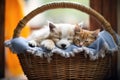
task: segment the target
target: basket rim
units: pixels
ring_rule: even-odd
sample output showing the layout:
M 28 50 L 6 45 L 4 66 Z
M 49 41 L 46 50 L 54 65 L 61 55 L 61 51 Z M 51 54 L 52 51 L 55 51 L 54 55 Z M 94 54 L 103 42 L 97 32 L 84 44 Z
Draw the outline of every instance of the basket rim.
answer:
M 115 42 L 116 42 L 116 36 L 114 30 L 112 28 L 110 23 L 99 13 L 93 9 L 82 4 L 75 2 L 60 1 L 56 2 L 58 1 L 54 2 L 51 2 L 43 5 L 37 8 L 32 11 L 27 15 L 22 18 L 24 19 L 21 19 L 14 30 L 13 38 L 15 38 L 19 37 L 22 30 L 25 26 L 29 20 L 30 20 L 37 15 L 43 12 L 51 9 L 64 8 L 70 8 L 78 10 L 88 14 L 96 18 L 101 24 L 103 29 L 109 32 L 113 37 Z

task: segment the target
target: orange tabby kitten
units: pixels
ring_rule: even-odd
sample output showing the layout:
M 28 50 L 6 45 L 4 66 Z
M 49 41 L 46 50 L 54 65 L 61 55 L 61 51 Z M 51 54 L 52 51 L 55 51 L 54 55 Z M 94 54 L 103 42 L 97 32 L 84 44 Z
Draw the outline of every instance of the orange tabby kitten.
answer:
M 100 32 L 100 29 L 94 30 L 96 31 L 91 31 L 83 29 L 77 24 L 75 28 L 75 35 L 73 41 L 74 44 L 78 46 L 86 46 L 87 47 L 88 46 L 95 41 L 97 37 L 99 32 Z

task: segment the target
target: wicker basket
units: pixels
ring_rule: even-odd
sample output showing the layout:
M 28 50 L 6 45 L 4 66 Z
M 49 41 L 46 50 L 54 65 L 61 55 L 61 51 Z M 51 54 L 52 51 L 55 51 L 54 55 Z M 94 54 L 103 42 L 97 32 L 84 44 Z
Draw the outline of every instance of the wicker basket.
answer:
M 105 58 L 96 60 L 94 61 L 90 61 L 90 60 L 85 58 L 83 54 L 76 54 L 75 57 L 65 58 L 59 55 L 55 54 L 52 57 L 52 61 L 49 63 L 46 58 L 41 58 L 32 54 L 27 53 L 25 54 L 18 54 L 19 59 L 25 74 L 26 74 L 29 80 L 67 80 L 71 79 L 75 80 L 103 80 L 106 75 L 110 69 L 111 67 L 111 56 L 107 55 Z M 46 4 L 34 10 L 22 19 L 18 24 L 14 32 L 13 38 L 19 37 L 22 29 L 28 21 L 38 14 L 50 9 L 63 8 L 70 8 L 79 10 L 88 14 L 94 17 L 102 24 L 104 29 L 108 31 L 113 37 L 115 40 L 116 38 L 113 29 L 112 29 L 110 24 L 106 20 L 106 19 L 93 9 L 89 8 L 77 3 L 67 2 L 55 2 L 47 4 Z

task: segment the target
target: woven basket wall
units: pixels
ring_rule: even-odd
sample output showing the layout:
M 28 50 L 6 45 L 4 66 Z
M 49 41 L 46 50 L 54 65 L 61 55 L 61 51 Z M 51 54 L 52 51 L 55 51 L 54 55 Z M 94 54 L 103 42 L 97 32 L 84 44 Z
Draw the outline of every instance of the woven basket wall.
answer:
M 111 60 L 110 56 L 106 56 L 105 58 L 96 60 L 97 61 L 91 61 L 83 56 L 83 54 L 77 54 L 75 57 L 65 58 L 55 54 L 52 58 L 51 62 L 49 63 L 46 58 L 40 58 L 40 57 L 29 54 L 25 55 L 23 54 L 19 54 L 21 55 L 18 55 L 22 66 L 25 74 L 26 74 L 29 80 L 102 80 L 107 77 L 108 73 L 111 68 Z

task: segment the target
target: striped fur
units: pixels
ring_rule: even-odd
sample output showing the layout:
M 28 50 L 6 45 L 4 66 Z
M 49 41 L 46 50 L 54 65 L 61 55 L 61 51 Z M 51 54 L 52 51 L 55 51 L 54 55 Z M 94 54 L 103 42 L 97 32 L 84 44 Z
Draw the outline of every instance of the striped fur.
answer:
M 83 29 L 80 27 L 78 26 L 80 25 L 76 25 L 75 30 L 75 35 L 73 41 L 74 44 L 78 46 L 88 46 L 95 41 L 97 37 L 99 32 L 100 32 L 100 29 L 94 30 L 96 31 L 91 31 Z

